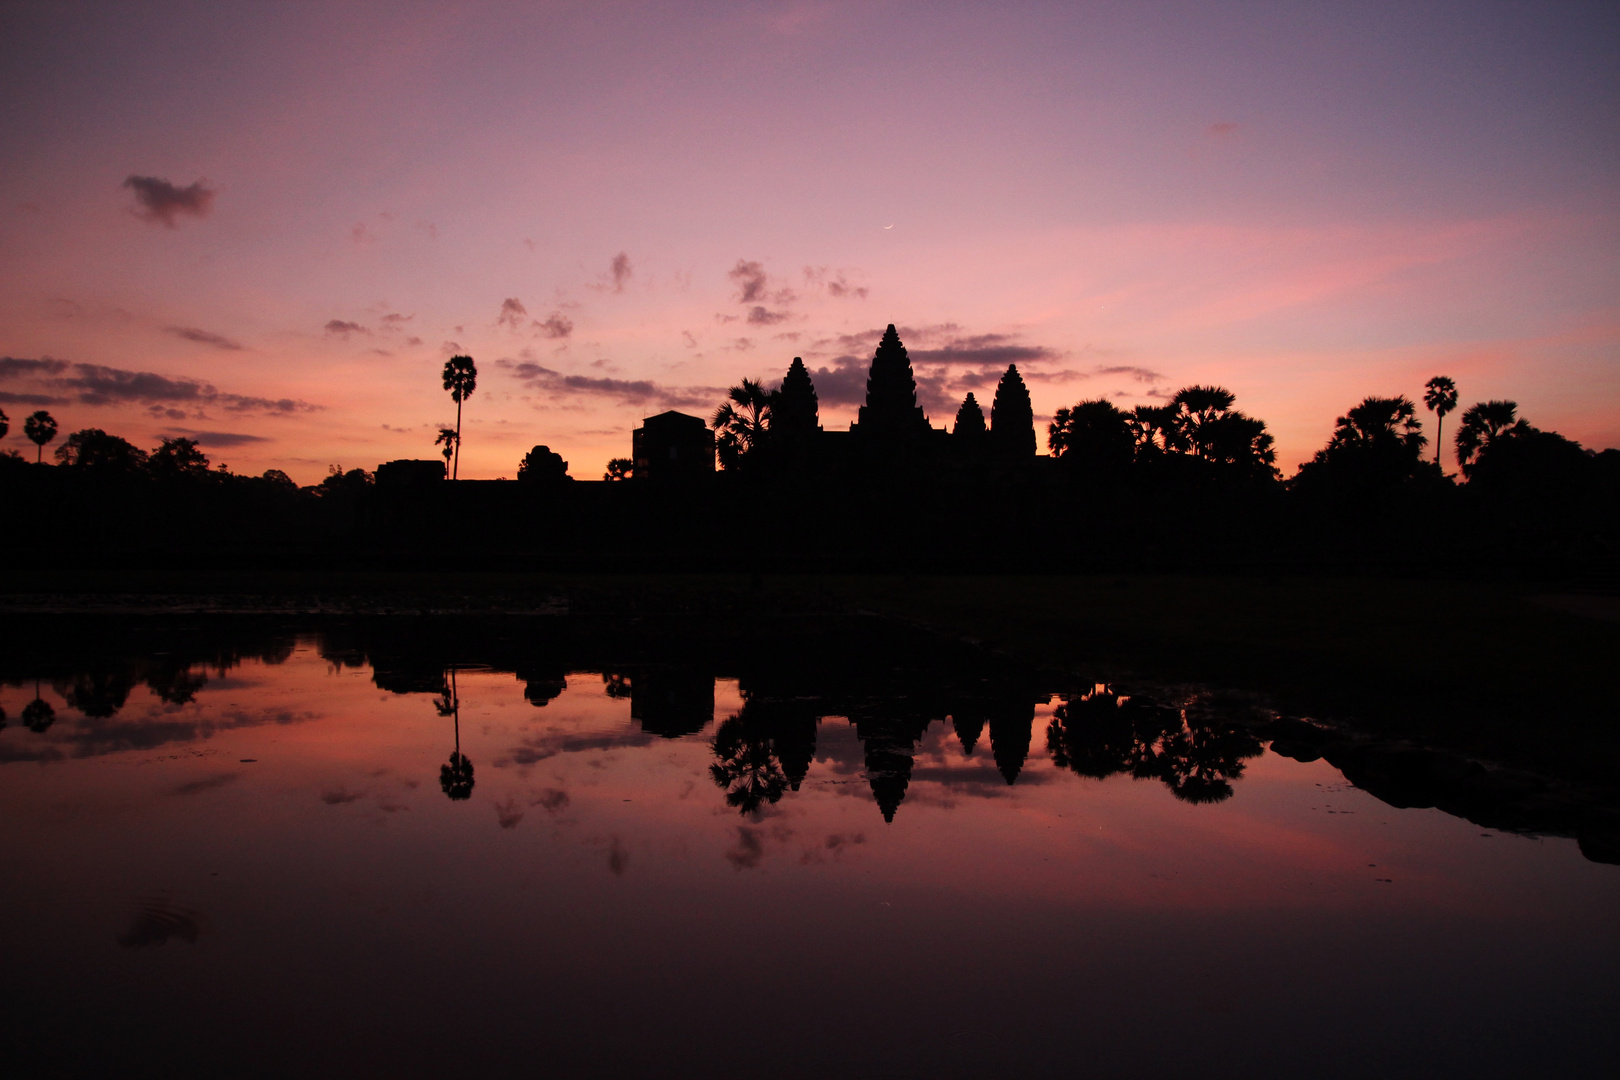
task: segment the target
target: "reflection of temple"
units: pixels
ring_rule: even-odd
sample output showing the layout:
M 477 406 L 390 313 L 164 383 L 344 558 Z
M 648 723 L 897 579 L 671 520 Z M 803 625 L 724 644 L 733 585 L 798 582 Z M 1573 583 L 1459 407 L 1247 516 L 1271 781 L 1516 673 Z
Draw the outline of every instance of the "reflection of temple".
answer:
M 647 733 L 669 738 L 698 734 L 714 717 L 714 674 L 710 671 L 697 668 L 654 668 L 636 672 L 631 685 L 631 715 Z
M 185 743 L 207 735 L 190 710 L 143 710 L 119 716 L 140 685 L 171 706 L 197 700 L 210 672 L 222 675 L 246 658 L 279 665 L 303 638 L 335 669 L 370 667 L 376 686 L 399 694 L 441 694 L 453 669 L 514 673 L 534 705 L 556 698 L 568 672 L 601 672 L 609 696 L 632 699 L 634 719 L 648 732 L 668 736 L 700 734 L 712 720 L 715 674 L 736 675 L 746 706 L 724 724 L 726 757 L 719 764 L 728 802 L 742 810 L 782 798 L 814 777 L 814 768 L 864 780 L 887 820 L 937 765 L 915 761 L 921 746 L 938 755 L 932 724 L 948 724 L 970 761 L 987 739 L 1001 785 L 1027 778 L 1031 708 L 1050 677 L 974 647 L 876 619 L 839 616 L 749 619 L 684 615 L 671 619 L 400 617 L 318 620 L 298 634 L 283 620 L 43 619 L 12 627 L 0 652 L 0 684 L 34 688 L 17 724 L 0 728 L 0 763 L 53 761 Z M 1433 806 L 1486 827 L 1579 837 L 1582 851 L 1593 860 L 1620 861 L 1620 820 L 1611 785 L 1594 785 L 1582 775 L 1540 774 L 1483 764 L 1456 748 L 1418 748 L 1403 740 L 1281 719 L 1237 701 L 1198 695 L 1173 702 L 1098 687 L 1063 697 L 1046 729 L 1046 749 L 1054 766 L 1083 777 L 1127 776 L 1158 781 L 1185 802 L 1224 800 L 1265 739 L 1282 756 L 1329 762 L 1359 787 L 1395 806 Z M 458 744 L 452 769 L 440 772 L 447 794 L 472 794 L 470 761 L 463 770 Z M 851 726 L 830 737 L 818 729 L 823 717 L 849 718 Z M 453 687 L 440 710 L 458 711 Z M 45 685 L 56 688 L 57 705 L 41 696 Z M 982 770 L 952 765 L 956 777 Z

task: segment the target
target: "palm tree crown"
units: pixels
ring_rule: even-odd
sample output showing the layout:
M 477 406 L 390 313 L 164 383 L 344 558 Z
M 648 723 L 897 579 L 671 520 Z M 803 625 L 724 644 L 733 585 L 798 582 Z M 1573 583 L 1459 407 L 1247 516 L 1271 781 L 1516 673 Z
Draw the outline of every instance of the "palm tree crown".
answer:
M 1450 377 L 1437 376 L 1427 381 L 1423 399 L 1425 407 L 1435 413 L 1437 418 L 1436 444 L 1436 462 L 1438 465 L 1443 439 L 1443 418 L 1457 405 L 1458 395 L 1455 383 Z
M 711 424 L 717 435 L 716 446 L 722 466 L 727 469 L 736 468 L 745 456 L 762 447 L 769 436 L 773 411 L 772 395 L 767 392 L 760 381 L 744 378 L 740 384 L 729 389 L 726 401 L 716 411 Z
M 36 444 L 36 463 L 42 459 L 43 447 L 55 439 L 58 429 L 57 422 L 46 410 L 38 410 L 24 421 L 24 432 L 26 437 Z
M 1507 400 L 1492 400 L 1471 406 L 1463 415 L 1455 441 L 1457 459 L 1465 476 L 1470 476 L 1482 453 L 1499 439 L 1527 432 L 1533 430 L 1526 420 L 1517 418 L 1515 401 Z

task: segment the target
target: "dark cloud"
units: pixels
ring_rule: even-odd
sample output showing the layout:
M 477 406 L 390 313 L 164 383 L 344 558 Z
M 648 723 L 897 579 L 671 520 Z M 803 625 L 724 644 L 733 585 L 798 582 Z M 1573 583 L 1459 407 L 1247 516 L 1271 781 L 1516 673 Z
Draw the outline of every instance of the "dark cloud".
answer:
M 740 260 L 728 275 L 739 289 L 738 302 L 745 305 L 752 304 L 764 299 L 766 295 L 767 276 L 761 263 L 754 261 Z
M 761 263 L 757 261 L 740 259 L 727 275 L 738 287 L 737 302 L 745 306 L 761 304 L 765 302 L 784 305 L 794 302 L 797 298 L 793 290 L 784 287 L 771 291 L 768 276 Z M 764 312 L 763 307 L 755 307 L 748 320 L 754 322 L 754 312 Z M 768 321 L 780 321 L 773 318 Z
M 170 429 L 172 435 L 181 436 L 192 439 L 202 446 L 218 448 L 227 448 L 270 441 L 266 437 L 242 433 L 201 431 L 185 429 Z
M 1164 379 L 1165 375 L 1144 367 L 1125 365 L 1114 365 L 1116 366 L 1097 367 L 1092 374 L 1101 376 L 1116 375 L 1127 375 L 1137 382 L 1153 383 Z
M 755 305 L 749 310 L 746 321 L 753 325 L 771 325 L 785 321 L 791 316 L 786 312 L 772 311 L 761 305 Z
M 121 185 L 134 191 L 138 207 L 134 212 L 142 219 L 172 228 L 176 226 L 176 218 L 182 215 L 205 217 L 211 210 L 215 193 L 200 180 L 182 188 L 162 178 L 131 175 Z
M 852 297 L 858 299 L 866 299 L 869 291 L 866 286 L 854 286 L 848 282 L 845 271 L 830 272 L 828 267 L 815 267 L 805 266 L 803 272 L 808 287 L 823 289 L 830 296 L 837 298 Z
M 1057 359 L 1059 354 L 1047 347 L 1018 344 L 1007 334 L 981 334 L 949 338 L 933 348 L 907 348 L 914 364 L 939 364 L 1004 367 L 1010 364 L 1032 364 Z
M 0 392 L 0 404 L 44 406 L 69 404 L 71 399 L 38 394 Z
M 510 370 L 513 375 L 532 389 L 555 396 L 584 395 L 616 398 L 627 404 L 659 404 L 669 408 L 706 406 L 724 395 L 724 388 L 698 387 L 667 387 L 648 380 L 628 380 L 565 374 L 529 361 L 519 362 L 500 360 L 496 365 Z
M 241 351 L 245 346 L 220 334 L 190 327 L 170 326 L 164 328 L 166 332 L 185 340 L 228 351 Z
M 383 315 L 381 321 L 385 324 L 392 326 L 396 326 L 412 320 L 415 314 L 407 315 L 399 313 L 389 313 Z
M 327 791 L 320 796 L 321 801 L 329 805 L 343 805 L 354 802 L 364 797 L 365 792 L 351 792 L 341 787 L 335 790 Z
M 612 259 L 609 272 L 612 292 L 621 293 L 633 275 L 633 269 L 627 253 L 621 252 Z
M 346 338 L 353 333 L 370 334 L 369 329 L 356 322 L 334 319 L 326 323 L 324 329 L 327 334 Z
M 316 411 L 320 407 L 297 399 L 272 399 L 221 392 L 210 383 L 185 377 L 172 377 L 84 363 L 72 363 L 51 358 L 27 359 L 0 357 L 0 383 L 33 382 L 39 390 L 65 392 L 82 405 L 99 406 L 134 402 L 166 410 L 169 417 L 178 420 L 188 414 L 177 409 L 189 408 L 194 411 L 211 406 L 238 413 L 258 412 L 284 414 Z M 59 397 L 50 403 L 63 403 Z
M 821 403 L 835 405 L 839 404 L 858 405 L 865 402 L 868 362 L 847 356 L 838 359 L 832 368 L 823 366 L 813 371 L 812 380 Z
M 497 319 L 497 325 L 504 325 L 513 330 L 517 330 L 528 314 L 523 304 L 516 297 L 509 297 L 502 302 L 500 313 Z
M 573 331 L 574 323 L 559 312 L 553 312 L 544 322 L 536 321 L 534 324 L 544 337 L 551 339 L 563 339 L 569 337 Z

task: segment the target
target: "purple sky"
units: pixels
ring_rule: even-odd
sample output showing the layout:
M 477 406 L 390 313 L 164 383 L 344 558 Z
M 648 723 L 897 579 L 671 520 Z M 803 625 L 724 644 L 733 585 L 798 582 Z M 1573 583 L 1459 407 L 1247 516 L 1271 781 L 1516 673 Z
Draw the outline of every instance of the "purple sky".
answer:
M 1325 441 L 1335 416 L 1366 394 L 1418 396 L 1431 374 L 1456 377 L 1464 402 L 1511 396 L 1530 420 L 1597 447 L 1620 445 L 1620 16 L 1615 4 L 625 4 L 214 4 L 6 5 L 0 23 L 0 399 L 20 450 L 19 418 L 46 401 L 65 432 L 96 425 L 150 446 L 163 434 L 191 434 L 238 472 L 277 467 L 308 483 L 327 470 L 433 453 L 433 433 L 455 415 L 437 372 L 452 350 L 477 358 L 481 384 L 467 408 L 463 476 L 511 476 L 528 446 L 550 444 L 586 479 L 629 450 L 629 428 L 668 406 L 707 415 L 742 375 L 777 379 L 797 354 L 816 372 L 827 426 L 848 424 L 881 326 L 900 325 L 936 425 L 1016 359 L 1041 413 L 1099 394 L 1131 406 L 1191 382 L 1221 382 L 1276 431 L 1285 473 Z

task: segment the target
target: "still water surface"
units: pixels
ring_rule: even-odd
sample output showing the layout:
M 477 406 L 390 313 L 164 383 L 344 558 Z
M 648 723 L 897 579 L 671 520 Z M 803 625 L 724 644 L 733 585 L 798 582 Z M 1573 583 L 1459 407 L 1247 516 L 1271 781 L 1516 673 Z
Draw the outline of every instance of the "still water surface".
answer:
M 14 670 L 0 691 L 0 836 L 7 1056 L 42 1074 L 734 1076 L 1610 1075 L 1620 982 L 1620 868 L 1584 859 L 1573 840 L 1501 833 L 1431 809 L 1396 809 L 1349 784 L 1331 764 L 1281 757 L 1189 691 L 1153 697 L 1148 736 L 1084 735 L 1134 707 L 1119 687 L 1066 694 L 981 689 L 947 712 L 924 688 L 773 694 L 767 682 L 677 669 L 500 671 L 474 663 L 399 662 L 305 631 L 208 663 L 160 648 L 77 673 L 67 657 L 36 685 Z

